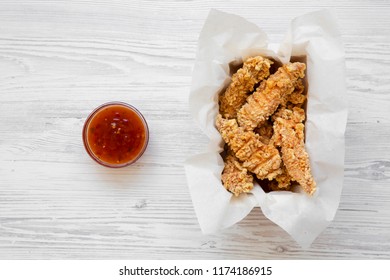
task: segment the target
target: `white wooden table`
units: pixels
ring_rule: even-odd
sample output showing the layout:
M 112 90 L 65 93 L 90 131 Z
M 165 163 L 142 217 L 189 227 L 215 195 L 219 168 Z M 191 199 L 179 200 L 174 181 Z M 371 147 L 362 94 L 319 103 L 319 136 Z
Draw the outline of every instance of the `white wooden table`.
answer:
M 54 1 L 0 0 L 0 259 L 111 259 L 115 258 L 204 259 L 379 258 L 390 258 L 390 4 L 386 1 L 226 1 L 133 1 L 118 0 Z M 204 236 L 199 228 L 185 180 L 183 162 L 190 155 L 196 154 L 207 146 L 207 139 L 194 124 L 188 112 L 188 94 L 198 35 L 210 8 L 238 14 L 258 24 L 267 32 L 272 42 L 281 42 L 292 17 L 324 7 L 333 7 L 341 25 L 346 52 L 348 98 L 350 109 L 346 137 L 345 182 L 339 210 L 334 221 L 307 251 L 300 249 L 285 232 L 269 221 L 256 209 L 240 223 L 218 234 Z M 116 170 L 100 167 L 88 157 L 82 145 L 81 132 L 84 120 L 94 107 L 111 100 L 125 101 L 139 108 L 148 120 L 151 137 L 147 151 L 137 164 L 127 168 Z

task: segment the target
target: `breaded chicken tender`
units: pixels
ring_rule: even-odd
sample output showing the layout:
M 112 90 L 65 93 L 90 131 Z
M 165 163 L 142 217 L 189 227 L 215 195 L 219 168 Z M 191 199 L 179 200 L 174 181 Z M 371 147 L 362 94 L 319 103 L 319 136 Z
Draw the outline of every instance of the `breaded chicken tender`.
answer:
M 257 56 L 248 59 L 244 62 L 243 66 L 233 75 L 230 84 L 224 93 L 220 95 L 219 102 L 219 110 L 222 115 L 226 118 L 232 119 L 236 117 L 238 111 L 246 101 L 249 94 L 254 90 L 254 86 L 261 81 L 268 77 L 270 73 L 269 70 L 272 63 L 271 61 L 261 56 Z
M 242 128 L 238 126 L 237 121 L 234 119 L 229 120 L 224 118 L 219 114 L 216 120 L 216 126 L 220 133 L 223 139 L 229 146 L 238 159 L 243 163 L 243 167 L 246 168 L 260 179 L 267 179 L 271 180 L 281 173 L 280 164 L 281 166 L 281 158 L 278 150 L 274 146 L 273 144 L 267 145 L 261 142 L 258 136 L 252 131 L 246 131 Z
M 247 169 L 243 167 L 242 163 L 237 159 L 231 151 L 228 151 L 228 154 L 225 159 L 225 166 L 221 178 L 224 186 L 227 190 L 231 192 L 236 196 L 240 195 L 242 193 L 247 193 L 253 189 L 253 176 L 249 173 Z
M 293 92 L 298 79 L 303 78 L 306 67 L 304 63 L 295 62 L 286 64 L 279 68 L 278 70 L 259 86 L 255 92 L 247 98 L 247 103 L 244 104 L 237 114 L 237 119 L 240 126 L 248 130 L 252 130 L 258 126 L 258 124 L 268 119 L 277 109 L 280 104 Z
M 309 158 L 304 145 L 304 125 L 302 122 L 304 119 L 304 111 L 300 108 L 294 108 L 294 110 L 282 109 L 275 119 L 274 126 L 274 132 L 275 134 L 273 138 L 274 144 L 281 147 L 281 150 L 283 162 L 289 175 L 293 180 L 297 181 L 307 194 L 312 195 L 316 189 L 316 184 L 311 173 Z
M 297 124 L 303 122 L 305 118 L 305 112 L 302 108 L 298 107 L 293 107 L 292 110 L 288 109 L 284 107 L 280 107 L 275 113 L 272 117 L 273 122 L 278 118 L 282 118 L 288 120 L 290 120 Z M 282 173 L 277 176 L 270 184 L 270 189 L 275 191 L 286 190 L 291 190 L 291 182 L 293 179 L 288 172 L 283 162 L 281 166 Z M 282 142 L 282 137 L 278 130 L 272 136 L 270 142 L 274 144 L 276 147 L 280 147 Z M 299 135 L 303 140 L 304 135 Z

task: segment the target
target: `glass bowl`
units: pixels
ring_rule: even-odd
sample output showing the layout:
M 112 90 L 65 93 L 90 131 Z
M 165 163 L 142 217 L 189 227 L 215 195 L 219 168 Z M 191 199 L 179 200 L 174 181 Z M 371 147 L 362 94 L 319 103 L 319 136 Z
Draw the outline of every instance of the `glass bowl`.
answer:
M 145 151 L 149 140 L 149 131 L 147 123 L 144 117 L 135 107 L 123 102 L 111 102 L 103 104 L 94 110 L 93 110 L 86 120 L 84 125 L 82 134 L 84 146 L 90 157 L 99 164 L 107 167 L 116 168 L 127 166 L 132 164 L 138 160 Z

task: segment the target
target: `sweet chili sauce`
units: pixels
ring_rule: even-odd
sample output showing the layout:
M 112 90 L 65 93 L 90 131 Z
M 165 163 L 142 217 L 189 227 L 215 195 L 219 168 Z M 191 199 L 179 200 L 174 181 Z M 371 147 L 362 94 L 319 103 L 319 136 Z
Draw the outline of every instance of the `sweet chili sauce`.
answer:
M 95 110 L 87 120 L 84 129 L 84 141 L 87 151 L 94 160 L 103 165 L 110 167 L 120 167 L 128 165 L 137 160 L 143 153 L 146 148 L 148 140 L 148 130 L 146 122 L 142 115 L 133 107 L 127 104 L 118 102 L 105 104 Z

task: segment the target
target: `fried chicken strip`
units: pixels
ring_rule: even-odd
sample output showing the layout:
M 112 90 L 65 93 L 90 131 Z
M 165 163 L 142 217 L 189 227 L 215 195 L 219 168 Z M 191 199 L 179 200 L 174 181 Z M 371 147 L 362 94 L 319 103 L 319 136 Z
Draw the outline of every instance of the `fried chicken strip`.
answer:
M 243 163 L 243 167 L 246 168 L 260 179 L 267 179 L 271 180 L 281 173 L 280 165 L 281 163 L 281 158 L 278 151 L 273 144 L 269 145 L 266 145 L 260 141 L 258 136 L 252 131 L 246 131 L 242 128 L 238 126 L 236 119 L 225 120 L 219 113 L 216 120 L 216 126 L 220 133 L 223 139 L 229 146 L 238 159 Z
M 305 111 L 299 107 L 295 107 L 290 110 L 284 107 L 280 107 L 275 113 L 270 120 L 266 121 L 267 126 L 273 125 L 271 121 L 275 121 L 276 118 L 280 117 L 285 119 L 294 121 L 296 123 L 301 123 L 305 118 Z M 282 161 L 281 168 L 281 174 L 277 175 L 274 180 L 270 181 L 268 185 L 268 189 L 275 191 L 290 190 L 292 186 L 291 187 L 291 182 L 293 179 L 288 172 L 285 166 Z M 269 142 L 275 145 L 275 147 L 281 147 L 281 136 L 279 132 L 274 133 L 274 129 L 272 127 L 272 135 L 267 137 L 270 137 Z M 254 131 L 260 133 L 265 129 L 262 125 L 263 130 L 259 130 L 259 127 Z M 303 134 L 301 137 L 303 138 Z
M 274 144 L 281 147 L 282 159 L 288 173 L 293 180 L 297 181 L 307 194 L 312 195 L 316 189 L 316 184 L 311 173 L 309 158 L 304 145 L 304 125 L 302 122 L 304 118 L 304 112 L 302 108 L 295 107 L 293 111 L 286 109 L 281 110 L 275 120 L 274 125 L 275 136 L 273 137 Z
M 275 112 L 282 101 L 286 99 L 286 96 L 291 94 L 293 92 L 298 79 L 304 77 L 304 72 L 307 66 L 303 63 L 296 62 L 286 64 L 279 68 L 278 70 L 259 86 L 255 92 L 247 98 L 247 103 L 243 105 L 237 114 L 237 119 L 240 126 L 248 130 L 252 130 L 257 127 L 259 123 L 266 120 Z
M 253 91 L 255 85 L 270 75 L 269 70 L 272 63 L 271 61 L 261 56 L 256 56 L 248 59 L 244 62 L 243 67 L 238 70 L 233 76 L 230 84 L 224 93 L 220 96 L 219 101 L 220 107 L 220 113 L 226 118 L 235 118 L 238 111 L 246 101 L 249 93 Z
M 228 155 L 225 159 L 225 166 L 221 178 L 224 186 L 227 190 L 231 192 L 236 196 L 240 195 L 242 193 L 247 193 L 253 189 L 253 176 L 249 173 L 247 169 L 243 167 L 242 163 L 237 159 L 231 151 L 228 151 Z

